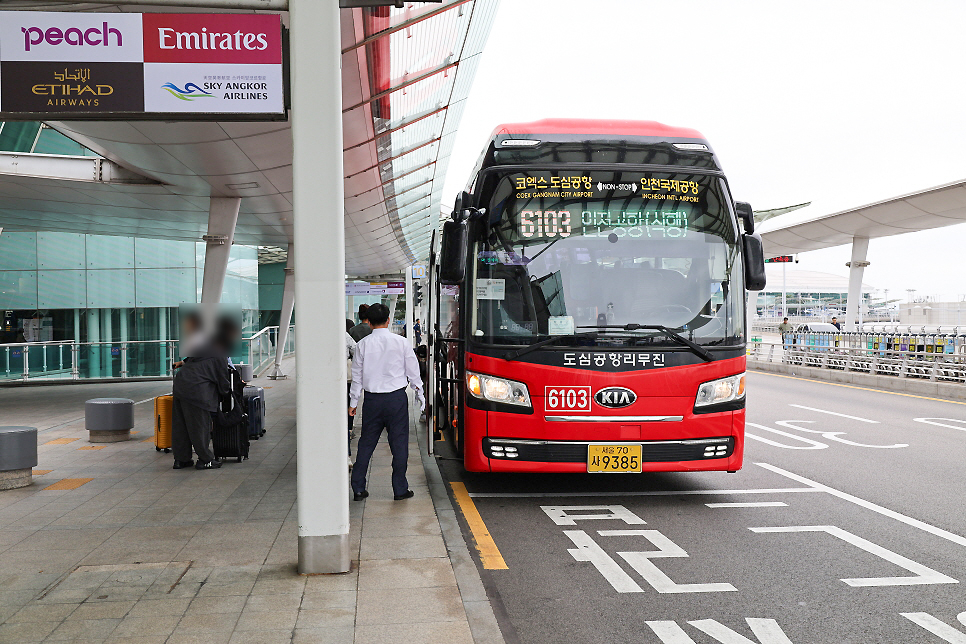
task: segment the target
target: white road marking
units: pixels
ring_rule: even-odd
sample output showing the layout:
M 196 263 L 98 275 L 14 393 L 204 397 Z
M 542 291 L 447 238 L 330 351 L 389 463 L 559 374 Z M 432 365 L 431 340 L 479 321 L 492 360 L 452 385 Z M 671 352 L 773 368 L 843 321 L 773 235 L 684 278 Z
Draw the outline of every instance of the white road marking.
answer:
M 755 463 L 759 466 L 803 484 L 808 485 L 817 490 L 826 492 L 832 495 L 903 523 L 947 540 L 962 546 L 966 546 L 966 538 L 926 523 L 841 491 L 819 483 L 775 466 L 765 463 Z
M 691 626 L 712 637 L 722 644 L 756 644 L 756 643 L 714 620 L 695 620 L 688 622 Z M 774 619 L 746 618 L 747 623 L 761 644 L 793 644 Z M 675 621 L 647 621 L 645 622 L 664 644 L 696 644 Z
M 705 505 L 710 508 L 742 508 L 765 507 L 787 507 L 787 503 L 776 501 L 767 501 L 765 502 L 740 502 L 718 503 L 706 503 Z
M 746 438 L 750 438 L 774 446 L 787 449 L 803 450 L 826 449 L 829 445 L 806 438 L 792 434 L 783 431 L 752 423 L 746 421 L 746 425 L 751 426 L 769 432 L 790 438 L 807 444 L 809 446 L 801 446 L 789 445 L 746 432 L 745 433 Z
M 951 644 L 966 644 L 966 634 L 956 628 L 950 626 L 929 614 L 922 612 L 918 613 L 901 613 L 899 614 Z M 961 623 L 966 624 L 966 611 L 959 614 L 957 618 Z
M 836 526 L 783 526 L 781 527 L 753 527 L 748 530 L 759 533 L 825 532 L 915 574 L 915 576 L 907 577 L 853 578 L 840 580 L 853 587 L 925 585 L 959 583 L 956 580 Z
M 746 618 L 747 623 L 761 644 L 792 644 L 775 620 L 771 619 L 751 618 Z M 752 641 L 736 633 L 729 628 L 714 620 L 706 620 L 688 621 L 689 624 L 716 639 L 723 644 L 754 644 Z
M 568 551 L 576 561 L 592 563 L 611 585 L 620 593 L 632 593 L 643 592 L 642 588 L 625 572 L 617 562 L 613 559 L 585 532 L 581 530 L 568 530 L 563 532 L 578 548 L 568 549 Z
M 664 644 L 695 644 L 693 639 L 689 637 L 681 627 L 676 622 L 672 621 L 659 620 L 657 621 L 647 621 L 645 622 Z
M 790 406 L 811 411 L 837 416 L 871 424 L 879 424 L 879 421 L 873 420 L 840 413 L 806 406 L 797 404 L 789 404 Z
M 902 448 L 908 447 L 908 444 L 878 445 L 872 445 L 855 442 L 839 437 L 847 432 L 832 432 L 821 430 L 815 430 L 797 426 L 793 423 L 812 423 L 816 421 L 801 420 L 787 421 L 782 421 L 775 421 L 775 424 L 787 428 L 809 433 L 819 434 L 826 439 L 836 441 L 844 444 L 861 447 L 885 449 Z
M 155 400 L 155 397 L 151 397 L 140 401 L 135 402 L 134 405 L 138 405 L 151 401 Z
M 541 506 L 541 508 L 554 523 L 559 526 L 576 526 L 576 520 L 589 520 L 612 519 L 622 520 L 627 525 L 642 525 L 647 523 L 622 505 L 584 505 L 580 506 Z M 608 511 L 608 514 L 569 514 L 570 511 L 586 511 L 589 510 L 597 510 Z
M 915 418 L 914 421 L 918 422 L 952 429 L 962 431 L 966 431 L 966 425 L 962 426 L 949 425 L 944 423 L 936 422 L 934 421 L 945 421 L 966 424 L 966 421 L 957 419 L 941 418 L 931 418 L 927 417 L 925 418 Z
M 598 491 L 590 492 L 536 493 L 523 492 L 495 493 L 469 493 L 470 498 L 557 498 L 580 497 L 615 497 L 648 496 L 704 495 L 774 494 L 781 493 L 801 493 L 820 492 L 825 491 L 814 487 L 798 488 L 741 489 L 678 490 L 654 491 L 622 491 L 604 492 Z
M 735 587 L 728 583 L 702 583 L 678 584 L 672 580 L 649 559 L 656 558 L 686 558 L 690 555 L 657 530 L 598 530 L 599 536 L 641 536 L 657 548 L 657 551 L 637 551 L 617 553 L 656 590 L 663 594 L 701 593 L 738 591 Z

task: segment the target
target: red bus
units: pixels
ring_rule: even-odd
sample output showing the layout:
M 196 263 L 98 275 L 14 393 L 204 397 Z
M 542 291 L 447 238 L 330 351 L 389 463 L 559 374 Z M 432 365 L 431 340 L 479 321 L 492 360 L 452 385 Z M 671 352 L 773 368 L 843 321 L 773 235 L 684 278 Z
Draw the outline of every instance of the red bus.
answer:
M 432 436 L 453 441 L 468 471 L 551 472 L 737 471 L 742 465 L 745 415 L 746 291 L 764 288 L 764 261 L 750 205 L 734 201 L 717 157 L 700 133 L 651 121 L 551 120 L 498 126 L 482 155 L 465 192 L 461 193 L 430 262 L 432 284 L 429 382 Z

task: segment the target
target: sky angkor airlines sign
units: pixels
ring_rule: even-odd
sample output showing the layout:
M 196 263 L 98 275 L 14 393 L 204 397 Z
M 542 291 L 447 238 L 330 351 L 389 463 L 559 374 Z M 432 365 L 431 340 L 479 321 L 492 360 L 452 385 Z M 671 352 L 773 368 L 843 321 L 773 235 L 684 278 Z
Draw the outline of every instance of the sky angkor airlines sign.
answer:
M 171 14 L 65 13 L 0 11 L 0 119 L 155 119 L 244 118 L 284 118 L 282 31 L 279 15 L 235 14 Z

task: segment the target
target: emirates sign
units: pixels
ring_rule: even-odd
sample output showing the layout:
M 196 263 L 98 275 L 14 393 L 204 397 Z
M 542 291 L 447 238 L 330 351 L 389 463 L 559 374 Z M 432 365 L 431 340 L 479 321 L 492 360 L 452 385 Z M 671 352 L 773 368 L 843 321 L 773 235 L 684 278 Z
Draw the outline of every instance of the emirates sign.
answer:
M 285 118 L 282 29 L 279 15 L 241 14 L 120 14 L 29 12 L 7 11 L 0 22 L 0 119 L 155 119 L 159 120 L 230 119 L 258 120 Z

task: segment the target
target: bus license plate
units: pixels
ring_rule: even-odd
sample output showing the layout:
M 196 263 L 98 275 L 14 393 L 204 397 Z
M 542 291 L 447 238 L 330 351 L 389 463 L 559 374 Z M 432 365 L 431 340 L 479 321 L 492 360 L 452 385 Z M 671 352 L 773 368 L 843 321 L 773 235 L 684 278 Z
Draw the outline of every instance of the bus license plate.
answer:
M 609 444 L 592 444 L 588 446 L 587 471 L 591 473 L 598 472 L 623 473 L 642 473 L 642 446 L 638 444 L 619 445 Z

